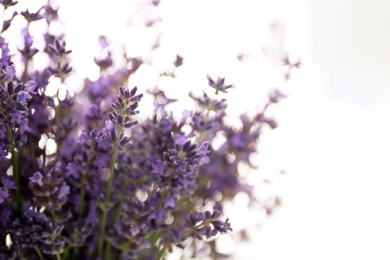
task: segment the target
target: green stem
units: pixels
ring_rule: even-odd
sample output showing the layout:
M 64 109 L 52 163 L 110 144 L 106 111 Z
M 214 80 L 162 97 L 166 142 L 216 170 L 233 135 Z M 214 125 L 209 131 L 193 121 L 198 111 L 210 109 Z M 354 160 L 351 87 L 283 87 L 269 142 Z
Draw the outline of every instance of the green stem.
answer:
M 160 229 L 159 231 L 155 232 L 151 235 L 148 238 L 148 239 L 150 242 L 151 246 L 155 246 L 156 248 L 156 243 L 160 237 L 162 232 Z M 167 189 L 165 189 L 162 193 L 160 198 L 158 206 L 158 210 L 160 210 L 161 209 L 163 205 L 163 201 L 169 193 L 169 190 Z M 170 174 L 167 181 L 168 181 L 169 185 L 171 185 L 172 181 L 172 173 L 174 169 L 173 166 L 170 170 Z
M 60 128 L 59 130 L 60 124 L 60 104 L 59 93 L 60 89 L 58 89 L 57 94 L 58 106 L 57 104 L 55 108 L 55 112 L 56 132 L 56 140 L 57 148 L 56 152 L 57 158 L 58 160 L 59 142 L 59 134 Z M 61 82 L 60 86 L 61 88 L 62 80 L 62 74 L 61 70 L 62 62 L 62 56 L 60 56 L 59 59 L 59 76 L 61 80 Z
M 21 190 L 20 179 L 19 165 L 18 163 L 16 154 L 15 149 L 16 149 L 15 146 L 11 128 L 9 126 L 8 128 L 8 133 L 10 138 L 12 149 L 12 157 L 13 175 L 15 180 L 16 188 L 17 188 L 16 193 L 17 207 L 17 211 L 20 212 L 22 204 Z
M 56 256 L 57 260 L 61 260 L 61 257 L 57 252 Z
M 80 196 L 79 213 L 79 218 L 82 218 L 83 213 L 84 203 L 85 192 L 84 185 L 86 181 L 86 172 L 83 172 L 81 187 Z
M 82 218 L 84 205 L 85 195 L 84 183 L 85 185 L 87 181 L 87 177 L 86 175 L 88 171 L 88 168 L 87 168 L 82 172 L 82 180 L 80 192 L 80 196 L 79 213 L 79 218 Z M 87 160 L 87 167 L 88 167 L 91 162 L 93 159 L 92 157 Z
M 3 9 L 3 13 L 2 22 L 1 29 L 2 31 L 4 26 L 5 14 L 6 8 Z M 0 30 L 0 36 L 2 34 Z
M 58 95 L 57 94 L 58 104 L 55 108 L 55 113 L 56 119 L 55 117 L 56 123 L 56 140 L 57 148 L 56 153 L 58 159 L 59 143 L 59 134 L 60 128 L 59 130 L 60 122 L 60 107 L 59 103 L 60 101 L 58 97 Z
M 111 250 L 111 244 L 109 243 L 106 244 L 104 259 L 107 260 L 109 259 L 109 257 Z
M 25 63 L 24 71 L 23 76 L 23 81 L 26 82 L 27 80 L 28 69 L 29 59 L 27 59 Z
M 205 118 L 204 122 L 205 128 L 207 124 L 209 118 L 210 110 L 208 110 Z
M 165 199 L 168 194 L 169 191 L 166 189 L 162 192 L 158 206 L 158 210 L 159 210 L 161 209 L 163 204 L 163 200 Z
M 204 128 L 206 128 L 209 117 L 210 111 L 211 110 L 207 109 L 207 113 L 204 120 Z M 204 134 L 204 132 L 200 133 L 200 134 L 197 140 L 197 143 L 199 143 L 202 138 Z M 203 130 L 206 131 L 206 129 Z
M 120 212 L 122 207 L 121 207 L 123 202 L 123 198 L 126 190 L 126 186 L 125 183 L 123 183 L 120 199 L 119 201 L 117 210 L 114 216 L 114 222 L 118 219 Z
M 158 260 L 163 259 L 164 259 L 164 255 L 166 254 L 166 250 L 167 249 L 163 248 L 159 251 L 158 256 Z
M 71 249 L 70 244 L 66 244 L 63 256 L 64 256 L 65 259 L 68 259 L 69 251 L 70 247 Z
M 51 214 L 52 218 L 56 219 L 57 221 L 56 216 L 53 209 L 51 209 Z
M 98 256 L 102 257 L 103 250 L 103 246 L 105 227 L 106 223 L 107 211 L 106 206 L 109 205 L 110 201 L 110 195 L 113 179 L 114 172 L 116 159 L 118 151 L 118 150 L 114 148 L 110 169 L 110 174 L 107 188 L 106 199 L 104 206 L 102 220 L 100 228 L 100 232 L 98 246 Z M 118 142 L 120 137 L 121 131 L 123 129 L 119 129 L 117 134 L 117 138 L 116 142 Z
M 163 200 L 165 199 L 169 192 L 169 190 L 168 189 L 164 189 L 161 195 L 160 200 L 158 206 L 158 210 L 160 210 L 161 209 L 163 204 Z M 167 182 L 168 182 L 169 186 L 171 186 L 172 182 L 172 174 L 174 170 L 174 166 L 172 165 L 171 169 L 169 170 L 169 174 Z
M 154 232 L 151 236 L 149 240 L 150 242 L 151 246 L 155 246 L 156 243 L 161 234 L 161 229 L 160 231 Z
M 62 54 L 59 58 L 59 76 L 61 79 L 62 75 L 62 70 L 61 72 L 62 64 L 63 56 Z
M 103 212 L 102 220 L 100 228 L 100 233 L 98 245 L 98 255 L 100 256 L 102 255 L 103 247 L 103 240 L 105 228 L 106 218 L 107 214 L 107 210 L 105 208 Z
M 113 222 L 115 222 L 118 218 L 121 211 L 121 206 L 123 202 L 123 198 L 126 190 L 126 186 L 124 182 L 122 188 L 121 192 L 121 196 L 118 205 L 118 207 L 114 216 Z M 107 243 L 105 251 L 105 255 L 104 259 L 107 260 L 109 256 L 111 249 L 111 244 L 109 243 Z
M 115 149 L 114 150 L 111 163 L 110 170 L 110 175 L 107 189 L 106 198 L 106 205 L 109 204 L 110 200 L 110 194 L 113 180 L 113 176 L 114 172 L 116 159 L 118 151 L 119 150 Z M 120 138 L 121 130 L 122 129 L 119 129 L 117 134 L 117 138 L 116 142 L 118 142 Z
M 40 260 L 44 260 L 44 258 L 40 250 L 38 249 L 40 248 L 35 247 L 34 248 L 40 259 Z
M 74 247 L 71 249 L 73 249 L 71 253 L 71 258 L 69 259 L 77 259 L 76 256 L 78 255 L 79 249 L 79 248 Z

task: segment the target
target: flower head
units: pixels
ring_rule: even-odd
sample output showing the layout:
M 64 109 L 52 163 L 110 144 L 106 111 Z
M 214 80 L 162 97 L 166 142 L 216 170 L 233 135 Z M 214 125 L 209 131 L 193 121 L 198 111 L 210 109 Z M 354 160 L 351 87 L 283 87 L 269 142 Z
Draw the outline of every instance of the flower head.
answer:
M 208 80 L 208 82 L 209 86 L 215 89 L 215 94 L 218 94 L 219 90 L 220 91 L 224 93 L 227 93 L 227 89 L 231 88 L 233 86 L 231 85 L 226 85 L 225 82 L 225 78 L 221 78 L 219 77 L 215 80 L 214 80 L 209 76 L 207 76 Z

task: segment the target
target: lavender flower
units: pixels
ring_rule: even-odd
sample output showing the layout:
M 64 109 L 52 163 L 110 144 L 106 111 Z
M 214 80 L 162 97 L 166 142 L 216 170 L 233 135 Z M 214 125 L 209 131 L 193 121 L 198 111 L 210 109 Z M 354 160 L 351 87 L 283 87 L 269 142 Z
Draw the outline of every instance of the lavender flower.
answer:
M 16 5 L 18 3 L 17 1 L 9 0 L 2 0 L 0 3 L 3 5 L 5 10 L 9 7 Z
M 239 164 L 250 164 L 250 156 L 257 152 L 257 145 L 264 125 L 276 127 L 276 122 L 265 115 L 268 107 L 277 104 L 285 95 L 277 90 L 271 93 L 264 109 L 251 118 L 244 113 L 239 119 L 243 126 L 239 131 L 225 124 L 227 100 L 214 98 L 205 94 L 193 98 L 195 105 L 192 110 L 185 110 L 178 119 L 168 106 L 179 100 L 172 99 L 161 90 L 147 91 L 155 100 L 154 104 L 144 104 L 154 108 L 154 115 L 148 119 L 138 116 L 143 95 L 138 93 L 138 88 L 127 88 L 129 79 L 146 60 L 126 57 L 121 61 L 116 59 L 115 51 L 104 36 L 100 38 L 101 54 L 96 54 L 95 63 L 100 69 L 100 77 L 93 81 L 86 79 L 81 94 L 67 90 L 63 98 L 60 94 L 48 96 L 47 86 L 53 78 L 67 85 L 66 77 L 74 72 L 71 65 L 72 51 L 66 48 L 65 35 L 52 35 L 49 30 L 42 35 L 46 45 L 39 49 L 34 47 L 35 40 L 29 31 L 29 24 L 44 18 L 50 29 L 52 22 L 59 22 L 58 6 L 50 1 L 36 12 L 21 11 L 28 24 L 21 34 L 23 44 L 18 55 L 12 56 L 7 38 L 0 36 L 0 149 L 0 259 L 21 259 L 27 257 L 34 259 L 162 259 L 175 248 L 193 247 L 194 257 L 201 251 L 191 241 L 207 243 L 213 256 L 219 256 L 214 243 L 208 239 L 233 230 L 228 218 L 222 218 L 224 203 L 233 199 L 238 192 L 245 192 L 251 195 L 253 187 L 241 182 L 238 172 Z M 225 92 L 233 86 L 225 84 L 225 78 L 219 77 L 215 80 L 208 76 L 209 85 L 218 93 Z M 38 71 L 33 65 L 40 52 L 50 58 L 50 64 Z M 11 23 L 17 12 L 8 20 L 3 22 L 3 31 L 12 30 Z M 0 0 L 5 10 L 18 3 L 10 0 Z M 218 136 L 224 138 L 221 146 L 213 150 L 212 144 Z M 176 55 L 174 69 L 182 65 L 184 57 Z M 269 214 L 280 201 L 275 199 L 267 207 Z M 286 66 L 299 67 L 297 63 L 285 60 Z M 146 20 L 147 26 L 152 26 L 157 20 Z M 206 202 L 214 205 L 211 211 L 205 208 Z M 160 1 L 152 1 L 151 6 L 156 9 Z M 82 104 L 78 102 L 77 94 L 83 97 Z
M 41 14 L 41 10 L 43 10 L 43 8 L 40 8 L 37 12 L 33 13 L 29 12 L 28 10 L 24 11 L 21 12 L 21 14 L 27 21 L 29 23 L 37 21 L 43 18 L 43 15 Z
M 9 194 L 6 192 L 2 190 L 4 189 L 0 188 L 0 204 L 4 202 L 4 198 L 5 199 L 9 197 Z
M 32 47 L 33 42 L 33 38 L 32 37 L 27 30 L 28 29 L 24 29 L 23 28 L 22 33 L 24 36 L 24 49 L 20 50 L 19 48 L 19 51 L 22 55 L 25 60 L 23 61 L 25 62 L 33 57 L 38 51 L 38 49 Z
M 227 89 L 231 88 L 233 86 L 231 85 L 226 85 L 225 82 L 225 78 L 221 78 L 219 77 L 215 80 L 214 80 L 209 76 L 207 76 L 208 80 L 209 86 L 215 89 L 215 94 L 218 94 L 219 90 L 220 91 L 224 93 L 227 93 Z
M 6 19 L 3 23 L 3 27 L 1 32 L 3 33 L 4 32 L 10 27 L 12 21 L 17 14 L 18 14 L 17 11 L 14 11 L 14 12 L 11 18 L 7 20 Z

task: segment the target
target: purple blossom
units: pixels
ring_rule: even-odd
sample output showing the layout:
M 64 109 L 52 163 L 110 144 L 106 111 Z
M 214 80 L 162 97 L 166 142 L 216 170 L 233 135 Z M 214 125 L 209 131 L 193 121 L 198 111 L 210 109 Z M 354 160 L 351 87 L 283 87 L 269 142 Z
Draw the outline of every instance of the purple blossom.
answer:
M 15 16 L 17 16 L 18 12 L 16 11 L 15 10 L 11 18 L 7 20 L 6 19 L 3 23 L 3 27 L 1 32 L 4 32 L 10 27 L 11 23 Z
M 231 85 L 226 85 L 225 82 L 225 78 L 221 78 L 219 77 L 215 80 L 214 80 L 209 76 L 207 76 L 208 80 L 208 82 L 209 86 L 215 89 L 215 94 L 218 94 L 219 90 L 220 91 L 224 93 L 227 93 L 227 89 L 231 88 L 233 86 Z
M 9 0 L 3 0 L 0 2 L 4 7 L 4 9 L 7 9 L 8 7 L 16 5 L 18 3 L 17 1 Z
M 29 33 L 27 29 L 26 28 L 22 30 L 22 34 L 24 35 L 24 47 L 23 49 L 19 49 L 19 51 L 22 55 L 24 60 L 24 62 L 31 59 L 37 52 L 38 54 L 38 49 L 32 47 L 33 43 L 33 38 Z
M 2 51 L 2 55 L 0 59 L 0 65 L 1 63 L 2 67 L 6 67 L 10 65 L 10 60 L 12 56 L 10 53 L 10 50 L 7 43 L 6 42 L 5 37 L 4 39 L 1 35 L 0 38 L 0 48 Z
M 118 258 L 129 259 L 161 259 L 175 248 L 193 247 L 194 255 L 200 250 L 187 240 L 198 239 L 209 245 L 212 256 L 216 256 L 215 243 L 204 240 L 232 230 L 229 219 L 222 219 L 225 202 L 232 200 L 238 192 L 252 193 L 252 187 L 242 182 L 238 172 L 239 163 L 250 165 L 249 157 L 257 152 L 257 146 L 264 125 L 276 127 L 275 120 L 266 116 L 267 107 L 277 103 L 286 96 L 277 90 L 269 94 L 269 101 L 262 111 L 251 118 L 244 114 L 239 118 L 243 129 L 234 129 L 226 124 L 227 100 L 215 98 L 206 94 L 193 98 L 196 106 L 185 109 L 179 118 L 170 110 L 170 104 L 180 101 L 167 96 L 162 90 L 145 91 L 154 98 L 154 103 L 139 104 L 144 97 L 137 87 L 127 89 L 129 79 L 146 60 L 124 56 L 122 60 L 117 60 L 116 51 L 105 36 L 100 38 L 101 54 L 96 54 L 95 62 L 100 68 L 100 77 L 95 81 L 84 80 L 84 89 L 79 93 L 67 92 L 64 99 L 60 95 L 48 96 L 46 89 L 51 78 L 55 77 L 68 85 L 67 76 L 73 72 L 71 61 L 73 53 L 66 47 L 66 35 L 52 35 L 50 30 L 43 34 L 45 46 L 34 48 L 34 39 L 28 30 L 30 23 L 45 18 L 49 29 L 53 22 L 58 22 L 58 6 L 50 2 L 34 13 L 27 10 L 22 13 L 28 24 L 20 35 L 21 48 L 15 57 L 11 54 L 7 40 L 0 36 L 1 59 L 0 66 L 0 238 L 11 235 L 13 244 L 10 248 L 0 245 L 0 259 L 21 259 L 27 256 L 33 259 L 75 258 L 80 259 Z M 225 83 L 225 78 L 213 79 L 208 75 L 208 84 L 218 93 L 226 93 L 232 86 Z M 50 56 L 50 64 L 38 71 L 34 66 L 38 53 Z M 153 116 L 146 118 L 142 114 L 142 105 L 154 107 Z M 9 20 L 4 21 L 3 30 L 12 30 L 11 23 L 17 12 Z M 0 0 L 5 9 L 18 3 L 10 0 Z M 185 57 L 176 55 L 175 68 L 182 66 Z M 212 149 L 217 136 L 223 139 L 221 147 Z M 204 204 L 214 203 L 214 211 L 204 211 Z M 274 201 L 267 209 L 271 211 L 278 203 Z M 288 66 L 299 66 L 289 60 Z M 151 1 L 155 8 L 160 1 Z M 147 21 L 147 27 L 155 23 Z
M 5 201 L 3 200 L 9 197 L 9 194 L 6 192 L 2 190 L 4 189 L 0 188 L 0 204 L 1 204 Z
M 32 181 L 30 182 L 36 183 L 40 186 L 43 186 L 42 180 L 43 176 L 40 174 L 42 173 L 36 172 L 33 176 L 29 178 Z
M 43 18 L 42 11 L 43 10 L 44 10 L 42 6 L 37 12 L 33 13 L 29 12 L 29 10 L 22 11 L 21 14 L 27 21 L 29 23 L 37 21 Z

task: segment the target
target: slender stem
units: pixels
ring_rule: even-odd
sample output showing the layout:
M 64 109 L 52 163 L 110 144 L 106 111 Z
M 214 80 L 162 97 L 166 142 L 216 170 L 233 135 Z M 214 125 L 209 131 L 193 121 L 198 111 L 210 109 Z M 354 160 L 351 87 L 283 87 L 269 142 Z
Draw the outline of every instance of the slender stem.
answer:
M 52 218 L 56 219 L 56 216 L 53 209 L 51 209 L 51 214 Z
M 5 14 L 6 8 L 3 9 L 3 14 L 2 18 L 1 27 L 0 36 L 2 33 L 1 34 L 2 31 L 4 26 Z
M 110 195 L 113 179 L 113 174 L 114 172 L 116 159 L 118 151 L 119 150 L 115 149 L 114 150 L 111 163 L 110 170 L 110 175 L 107 189 L 106 198 L 106 205 L 109 204 L 110 200 Z M 121 130 L 122 129 L 119 129 L 117 134 L 117 138 L 116 142 L 118 142 L 120 138 Z
M 158 256 L 158 260 L 163 259 L 165 254 L 166 254 L 166 248 L 163 248 L 159 251 Z
M 40 260 L 44 260 L 44 258 L 40 250 L 38 249 L 40 248 L 35 247 L 34 248 L 40 259 Z
M 206 132 L 206 127 L 208 122 L 210 111 L 211 110 L 207 109 L 207 113 L 204 120 L 204 132 L 202 132 L 199 136 L 197 140 L 197 142 L 198 144 L 204 135 L 205 130 Z
M 106 244 L 104 259 L 107 260 L 109 259 L 109 257 L 111 250 L 111 244 L 109 243 Z
M 58 95 L 57 94 L 58 104 L 55 108 L 55 115 L 56 119 L 55 117 L 56 125 L 56 140 L 57 148 L 56 153 L 58 158 L 59 144 L 59 134 L 60 128 L 59 130 L 60 126 L 60 107 L 59 103 L 60 101 L 58 97 Z
M 119 201 L 117 210 L 114 216 L 114 223 L 118 218 L 122 208 L 123 198 L 126 190 L 126 186 L 124 182 L 122 188 L 121 192 L 121 196 Z
M 59 130 L 60 124 L 60 100 L 59 95 L 60 87 L 57 92 L 57 95 L 58 105 L 56 105 L 55 109 L 55 113 L 56 131 L 56 140 L 57 148 L 56 152 L 57 158 L 58 160 L 59 142 L 59 134 L 60 128 Z M 62 63 L 62 58 L 63 60 L 62 54 L 59 58 L 59 76 L 61 80 L 61 84 L 62 82 L 62 73 L 61 69 Z M 60 86 L 61 88 L 61 85 Z
M 54 218 L 56 221 L 57 223 L 58 221 L 56 217 L 56 215 L 52 207 L 51 210 L 50 210 L 52 218 Z M 57 260 L 61 260 L 61 257 L 59 253 L 57 253 L 56 256 Z M 49 201 L 51 201 L 51 197 L 49 194 Z M 53 239 L 54 240 L 56 236 L 55 236 L 51 238 Z M 61 234 L 58 235 L 61 237 Z
M 123 202 L 123 198 L 126 190 L 126 183 L 123 183 L 121 192 L 121 196 L 119 201 L 118 203 L 118 207 L 114 215 L 113 222 L 115 222 L 118 218 L 121 211 L 121 207 Z M 111 250 L 111 244 L 109 243 L 106 244 L 104 259 L 106 260 L 110 258 L 109 257 Z
M 107 210 L 105 208 L 103 212 L 102 220 L 100 228 L 100 233 L 98 245 L 98 255 L 100 256 L 102 255 L 103 247 L 103 240 L 105 228 L 106 218 L 107 214 Z
M 17 209 L 18 213 L 21 209 L 22 204 L 21 189 L 20 181 L 19 166 L 15 150 L 15 145 L 11 128 L 9 126 L 8 129 L 8 133 L 10 138 L 12 149 L 12 160 L 13 170 L 13 174 L 15 181 L 17 190 L 16 191 Z
M 70 244 L 66 244 L 64 252 L 64 254 L 63 254 L 65 259 L 68 259 L 69 250 L 70 248 Z
M 156 243 L 161 234 L 161 230 L 156 232 L 155 232 L 151 235 L 149 240 L 151 245 L 151 246 L 155 246 Z
M 148 237 L 148 239 L 150 242 L 151 246 L 157 247 L 156 244 L 162 233 L 162 230 L 160 230 L 155 232 Z M 169 189 L 164 189 L 161 194 L 159 202 L 157 209 L 159 210 L 161 209 L 163 205 L 163 201 L 167 196 L 169 193 Z M 170 174 L 167 181 L 171 186 L 172 182 L 172 173 L 174 170 L 173 165 L 172 167 L 169 171 Z
M 62 70 L 61 72 L 62 66 L 62 60 L 63 56 L 62 54 L 59 58 L 59 69 L 58 67 L 59 71 L 59 77 L 62 77 Z
M 160 210 L 161 209 L 163 205 L 163 201 L 169 193 L 169 189 L 164 189 L 161 195 L 160 200 L 158 206 L 158 210 Z M 172 184 L 172 174 L 174 170 L 174 166 L 172 165 L 171 169 L 169 170 L 169 174 L 167 182 L 168 182 L 169 186 L 173 185 Z
M 85 194 L 84 183 L 85 185 L 87 181 L 87 177 L 86 175 L 88 171 L 88 167 L 87 169 L 86 167 L 82 173 L 82 180 L 80 192 L 80 196 L 79 213 L 79 218 L 82 218 L 84 206 Z M 93 159 L 93 157 L 92 157 L 87 160 L 87 167 L 89 166 L 89 165 Z
M 207 110 L 207 112 L 204 122 L 204 126 L 206 127 L 208 122 L 210 111 L 211 110 Z
M 75 247 L 71 248 L 73 249 L 71 253 L 71 258 L 69 259 L 77 259 L 76 256 L 77 254 L 78 256 L 79 248 Z M 66 257 L 65 259 L 67 259 Z
M 110 195 L 113 179 L 114 172 L 116 159 L 118 151 L 115 147 L 114 149 L 110 168 L 110 174 L 107 188 L 106 199 L 104 206 L 102 220 L 100 228 L 100 233 L 98 245 L 98 256 L 102 257 L 103 249 L 103 244 L 105 228 L 106 223 L 107 211 L 106 206 L 109 205 L 110 201 Z M 118 142 L 120 138 L 121 130 L 123 129 L 119 129 L 117 134 L 117 138 L 116 142 Z
M 25 67 L 24 66 L 23 81 L 26 82 L 27 80 L 28 71 L 28 67 L 29 61 L 31 59 L 26 58 Z
M 83 171 L 82 181 L 81 186 L 80 196 L 79 213 L 79 218 L 82 218 L 83 213 L 84 203 L 85 192 L 84 185 L 86 181 L 86 172 Z
M 163 200 L 165 199 L 168 194 L 168 192 L 169 192 L 166 188 L 162 193 L 160 198 L 158 206 L 158 210 L 159 210 L 161 209 L 163 204 Z

